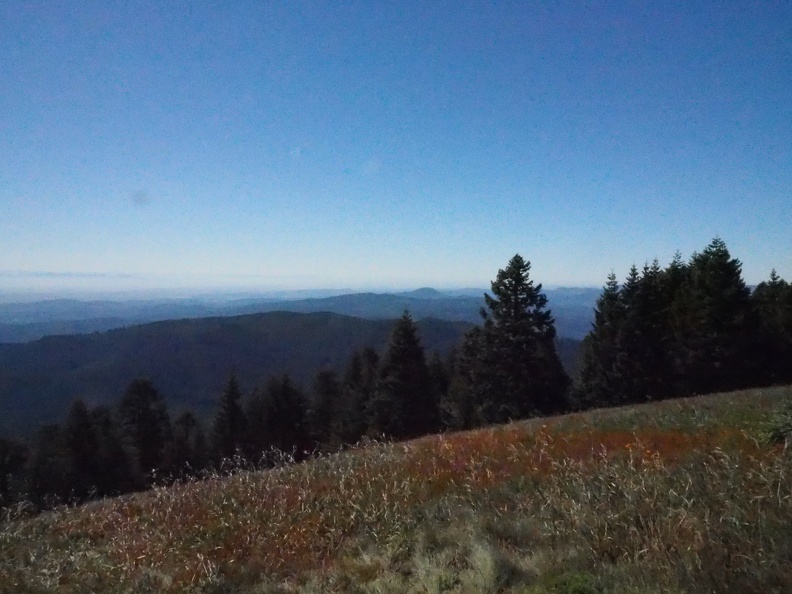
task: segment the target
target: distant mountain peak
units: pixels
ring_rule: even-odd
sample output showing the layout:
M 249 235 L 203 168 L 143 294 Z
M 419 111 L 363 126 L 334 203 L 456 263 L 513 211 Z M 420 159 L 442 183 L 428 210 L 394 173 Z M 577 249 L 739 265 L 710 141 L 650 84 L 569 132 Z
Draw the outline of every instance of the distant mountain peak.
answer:
M 412 291 L 400 293 L 400 295 L 408 297 L 424 299 L 435 299 L 444 298 L 448 296 L 442 292 L 430 287 L 423 287 Z

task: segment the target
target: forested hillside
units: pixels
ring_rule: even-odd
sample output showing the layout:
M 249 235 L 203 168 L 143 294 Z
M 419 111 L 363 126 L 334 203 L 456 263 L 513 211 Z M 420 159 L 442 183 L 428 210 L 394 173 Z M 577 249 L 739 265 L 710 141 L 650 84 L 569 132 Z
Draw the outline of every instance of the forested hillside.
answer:
M 0 435 L 12 433 L 18 435 L 42 422 L 61 421 L 74 399 L 81 398 L 91 405 L 115 403 L 134 378 L 143 377 L 151 379 L 175 410 L 190 408 L 200 415 L 210 414 L 230 372 L 235 369 L 240 382 L 247 390 L 257 387 L 271 375 L 287 373 L 300 385 L 309 385 L 316 371 L 324 367 L 341 369 L 354 351 L 367 346 L 382 350 L 387 342 L 394 320 L 369 320 L 328 313 L 303 314 L 275 312 L 245 316 L 166 321 L 87 335 L 47 337 L 30 343 L 0 345 Z M 427 319 L 417 322 L 426 350 L 446 355 L 470 324 Z

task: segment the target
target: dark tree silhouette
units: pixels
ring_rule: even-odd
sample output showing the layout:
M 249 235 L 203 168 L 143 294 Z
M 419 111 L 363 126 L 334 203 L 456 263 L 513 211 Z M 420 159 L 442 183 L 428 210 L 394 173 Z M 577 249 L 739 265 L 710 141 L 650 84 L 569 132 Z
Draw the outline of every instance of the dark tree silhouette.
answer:
M 185 411 L 173 422 L 172 466 L 174 471 L 178 476 L 193 475 L 202 470 L 208 465 L 209 461 L 205 434 L 200 422 L 190 411 Z
M 294 451 L 299 459 L 310 447 L 310 439 L 307 433 L 306 421 L 307 405 L 306 398 L 300 389 L 295 386 L 288 375 L 269 379 L 265 388 L 254 393 L 247 406 L 249 453 L 255 460 L 273 448 L 287 452 Z
M 349 360 L 343 378 L 341 395 L 335 421 L 335 432 L 342 443 L 351 444 L 358 442 L 365 434 L 367 429 L 367 422 L 366 411 L 375 391 L 379 376 L 380 357 L 372 347 L 366 347 L 360 352 L 355 352 Z
M 307 414 L 307 423 L 310 435 L 317 444 L 323 446 L 329 446 L 339 441 L 336 430 L 342 389 L 338 375 L 334 370 L 324 369 L 318 372 L 313 383 Z
M 749 290 L 742 278 L 740 261 L 731 257 L 724 241 L 716 237 L 703 251 L 692 256 L 687 277 L 682 287 L 675 307 L 677 312 L 675 334 L 679 352 L 678 371 L 681 383 L 677 391 L 688 394 L 701 394 L 746 387 L 756 379 L 755 362 L 756 330 L 758 322 L 753 313 Z
M 145 484 L 149 483 L 155 473 L 168 467 L 166 455 L 171 437 L 171 429 L 169 417 L 164 400 L 149 379 L 136 379 L 130 384 L 120 402 L 118 412 L 121 433 L 127 445 L 130 449 L 131 457 Z
M 6 438 L 0 438 L 0 509 L 13 503 L 21 497 L 23 489 L 24 470 L 28 455 L 28 448 L 21 442 Z
M 101 471 L 99 457 L 100 452 L 99 441 L 91 415 L 83 400 L 79 399 L 72 404 L 66 423 L 64 431 L 65 448 L 69 461 L 69 479 L 74 496 L 80 500 L 84 500 L 97 490 L 96 482 Z
M 764 363 L 763 368 L 764 379 L 771 384 L 776 384 L 792 382 L 792 286 L 779 276 L 773 268 L 768 281 L 761 282 L 756 288 L 751 296 L 760 321 L 761 344 L 758 355 Z
M 397 438 L 412 437 L 429 433 L 439 429 L 439 417 L 438 396 L 434 389 L 416 327 L 409 313 L 405 311 L 394 327 L 381 369 L 380 379 L 373 398 L 368 405 L 369 433 Z
M 241 405 L 242 393 L 235 374 L 231 373 L 219 402 L 212 429 L 212 440 L 214 456 L 217 461 L 231 458 L 240 453 L 244 445 L 247 421 Z

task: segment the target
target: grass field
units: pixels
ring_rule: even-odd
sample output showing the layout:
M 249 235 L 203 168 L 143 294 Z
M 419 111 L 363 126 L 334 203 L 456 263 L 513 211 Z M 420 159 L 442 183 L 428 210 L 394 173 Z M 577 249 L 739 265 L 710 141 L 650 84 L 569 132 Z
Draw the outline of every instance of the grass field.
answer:
M 607 593 L 792 592 L 792 452 L 765 439 L 770 424 L 792 397 L 788 386 L 709 396 L 518 423 L 485 430 L 434 436 L 400 444 L 375 444 L 266 472 L 245 472 L 59 510 L 31 518 L 16 518 L 0 524 L 0 592 L 318 592 Z

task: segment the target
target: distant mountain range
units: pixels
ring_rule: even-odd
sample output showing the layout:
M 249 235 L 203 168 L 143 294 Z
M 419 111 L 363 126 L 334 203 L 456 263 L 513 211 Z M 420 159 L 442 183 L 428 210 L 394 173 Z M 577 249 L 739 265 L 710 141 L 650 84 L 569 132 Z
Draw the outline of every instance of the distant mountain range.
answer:
M 399 293 L 354 293 L 317 298 L 281 299 L 254 296 L 226 298 L 216 296 L 182 299 L 84 301 L 72 299 L 57 299 L 20 303 L 0 303 L 0 343 L 21 343 L 56 334 L 83 334 L 161 320 L 228 316 L 277 311 L 308 313 L 328 312 L 370 319 L 394 319 L 407 309 L 416 320 L 432 317 L 450 321 L 481 322 L 479 311 L 484 304 L 484 290 L 470 289 L 446 292 L 430 288 L 421 288 L 414 291 Z M 589 331 L 595 302 L 600 290 L 587 288 L 558 288 L 545 291 L 555 318 L 559 337 L 581 339 Z

